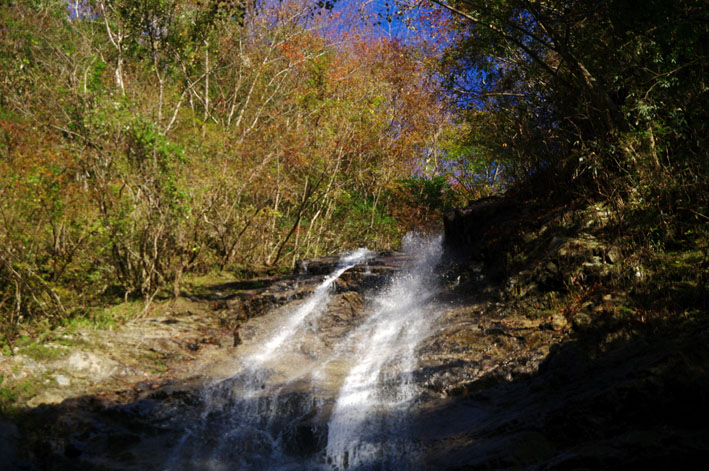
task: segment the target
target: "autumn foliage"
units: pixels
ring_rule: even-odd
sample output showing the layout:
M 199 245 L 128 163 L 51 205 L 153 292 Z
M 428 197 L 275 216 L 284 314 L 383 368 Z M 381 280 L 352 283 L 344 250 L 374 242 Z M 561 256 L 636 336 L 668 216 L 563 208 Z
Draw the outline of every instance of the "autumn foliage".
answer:
M 255 270 L 288 268 L 295 260 L 365 245 L 382 248 L 395 245 L 406 225 L 393 216 L 403 214 L 402 205 L 418 204 L 397 195 L 400 180 L 417 173 L 416 158 L 436 146 L 435 137 L 446 119 L 420 51 L 392 39 L 371 37 L 362 27 L 331 34 L 335 17 L 323 22 L 306 2 L 249 3 L 160 0 L 17 1 L 0 9 L 0 198 L 0 313 L 6 338 L 11 340 L 18 324 L 37 321 L 54 323 L 86 312 L 97 302 L 138 297 L 149 303 L 158 293 L 179 293 L 184 274 L 224 270 L 240 275 Z

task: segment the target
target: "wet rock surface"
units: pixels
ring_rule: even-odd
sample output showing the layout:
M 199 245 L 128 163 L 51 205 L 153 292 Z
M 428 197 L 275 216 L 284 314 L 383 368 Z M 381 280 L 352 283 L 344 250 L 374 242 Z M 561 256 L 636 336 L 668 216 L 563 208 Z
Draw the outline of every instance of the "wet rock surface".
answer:
M 656 326 L 609 330 L 601 311 L 581 305 L 576 313 L 553 309 L 540 313 L 528 300 L 545 301 L 543 293 L 561 284 L 571 262 L 595 274 L 597 256 L 601 267 L 618 263 L 619 253 L 591 243 L 549 237 L 544 261 L 499 282 L 497 269 L 482 264 L 477 254 L 455 255 L 440 267 L 441 290 L 437 300 L 442 310 L 439 320 L 419 349 L 420 360 L 414 377 L 422 392 L 410 418 L 424 469 L 448 470 L 497 469 L 621 469 L 666 467 L 692 469 L 692 460 L 709 454 L 709 431 L 700 414 L 709 397 L 709 327 L 704 321 L 667 332 Z M 299 304 L 337 264 L 336 256 L 300 263 L 293 276 L 218 285 L 206 294 L 185 297 L 190 307 L 153 318 L 143 319 L 101 339 L 117 346 L 115 350 L 144 351 L 129 345 L 131 341 L 161 354 L 162 366 L 153 370 L 118 353 L 95 350 L 68 353 L 49 369 L 58 387 L 49 389 L 49 400 L 37 400 L 15 418 L 18 425 L 0 422 L 0 457 L 11 469 L 46 470 L 140 470 L 161 467 L 170 462 L 170 450 L 181 440 L 198 440 L 185 433 L 198 420 L 204 398 L 200 388 L 220 370 L 218 365 L 234 354 L 234 327 L 246 341 L 275 308 Z M 367 293 L 384 285 L 407 259 L 399 253 L 382 253 L 345 273 L 334 286 L 335 293 L 317 327 L 327 342 L 361 321 L 367 308 Z M 327 436 L 326 417 L 330 404 L 318 404 L 319 412 L 313 408 L 311 396 L 296 390 L 289 394 L 296 421 L 283 412 L 285 450 L 297 460 L 322 453 Z M 214 446 L 208 442 L 191 444 L 198 447 Z M 214 414 L 212 420 L 234 420 Z
M 448 276 L 463 279 L 450 298 L 465 301 L 450 310 L 442 335 L 432 337 L 423 352 L 422 375 L 430 389 L 443 392 L 447 397 L 429 400 L 419 416 L 422 443 L 428 443 L 430 469 L 699 469 L 696 463 L 709 453 L 709 426 L 696 412 L 704 409 L 709 393 L 709 322 L 701 311 L 672 318 L 669 312 L 639 313 L 630 308 L 632 296 L 617 286 L 638 286 L 648 274 L 638 258 L 626 259 L 621 249 L 608 239 L 610 210 L 597 204 L 582 208 L 558 208 L 546 211 L 524 208 L 513 209 L 502 200 L 490 199 L 447 215 L 446 236 L 461 265 Z M 476 262 L 484 262 L 489 285 L 464 280 Z M 464 299 L 464 292 L 483 293 L 476 306 Z
M 187 294 L 170 308 L 150 318 L 138 319 L 114 331 L 80 331 L 70 334 L 71 346 L 57 345 L 62 354 L 50 362 L 36 362 L 19 354 L 1 366 L 20 375 L 51 378 L 51 384 L 29 401 L 28 408 L 14 416 L 18 426 L 9 421 L 0 429 L 7 445 L 0 449 L 0 461 L 13 467 L 3 469 L 50 469 L 54 470 L 99 469 L 143 470 L 169 463 L 169 451 L 199 419 L 204 384 L 223 374 L 236 351 L 233 338 L 235 330 L 247 341 L 262 316 L 277 309 L 296 305 L 309 295 L 338 264 L 337 256 L 312 261 L 315 273 L 300 269 L 291 276 L 221 284 L 200 295 Z M 380 253 L 368 263 L 351 269 L 336 282 L 328 316 L 321 318 L 318 328 L 334 339 L 362 318 L 365 293 L 382 285 L 408 259 L 399 253 Z M 300 456 L 322 449 L 328 431 L 322 418 L 303 413 L 297 422 L 287 424 L 286 448 Z M 313 399 L 299 392 L 293 396 L 294 410 Z

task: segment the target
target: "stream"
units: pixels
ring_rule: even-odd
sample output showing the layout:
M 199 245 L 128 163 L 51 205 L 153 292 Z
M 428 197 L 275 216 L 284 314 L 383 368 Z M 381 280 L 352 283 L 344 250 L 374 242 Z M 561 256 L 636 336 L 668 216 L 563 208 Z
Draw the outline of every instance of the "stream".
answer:
M 407 262 L 394 277 L 364 298 L 364 309 L 358 319 L 333 333 L 318 329 L 319 320 L 327 315 L 335 285 L 342 275 L 355 266 L 365 265 L 375 254 L 363 248 L 343 255 L 333 271 L 297 306 L 275 311 L 257 331 L 252 332 L 234 354 L 232 371 L 205 385 L 201 394 L 203 406 L 198 423 L 186 430 L 170 454 L 163 471 L 198 470 L 386 470 L 417 469 L 417 453 L 407 415 L 416 405 L 419 387 L 414 379 L 418 346 L 429 334 L 438 314 L 435 297 L 438 290 L 434 270 L 442 255 L 442 237 L 425 238 L 409 234 L 402 243 Z

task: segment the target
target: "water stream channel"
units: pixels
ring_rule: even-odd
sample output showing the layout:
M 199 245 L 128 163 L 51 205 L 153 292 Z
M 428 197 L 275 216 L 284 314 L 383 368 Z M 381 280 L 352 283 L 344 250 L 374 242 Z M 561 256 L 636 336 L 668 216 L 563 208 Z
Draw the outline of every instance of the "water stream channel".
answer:
M 509 277 L 498 283 L 482 264 L 448 251 L 444 257 L 440 238 L 405 237 L 401 253 L 358 250 L 336 257 L 322 257 L 301 263 L 293 275 L 215 285 L 204 294 L 197 294 L 163 315 L 139 320 L 101 339 L 125 342 L 108 350 L 114 354 L 132 348 L 153 355 L 166 350 L 175 358 L 160 382 L 138 369 L 126 387 L 68 398 L 57 404 L 41 404 L 17 415 L 19 426 L 0 424 L 0 471 L 447 471 L 475 469 L 567 471 L 574 469 L 692 469 L 707 456 L 708 432 L 697 405 L 706 403 L 706 362 L 709 340 L 705 321 L 667 336 L 663 326 L 644 333 L 610 332 L 607 325 L 570 332 L 564 312 L 549 317 L 537 315 L 546 298 L 539 293 L 520 299 L 516 294 L 521 277 Z M 100 348 L 75 354 L 99 360 Z M 238 320 L 241 343 L 234 341 L 232 328 Z
M 310 295 L 294 307 L 274 311 L 237 349 L 229 372 L 204 386 L 199 421 L 184 432 L 171 453 L 163 471 L 200 470 L 385 470 L 418 469 L 416 447 L 411 435 L 408 413 L 417 401 L 418 389 L 413 373 L 417 365 L 417 347 L 429 334 L 439 312 L 435 299 L 437 284 L 434 270 L 442 254 L 441 237 L 424 239 L 411 235 L 405 238 L 403 248 L 407 260 L 400 272 L 366 296 L 361 317 L 339 329 L 320 330 L 317 323 L 327 315 L 335 286 L 342 275 L 357 265 L 364 265 L 375 254 L 363 248 L 343 255 L 333 272 L 326 276 Z

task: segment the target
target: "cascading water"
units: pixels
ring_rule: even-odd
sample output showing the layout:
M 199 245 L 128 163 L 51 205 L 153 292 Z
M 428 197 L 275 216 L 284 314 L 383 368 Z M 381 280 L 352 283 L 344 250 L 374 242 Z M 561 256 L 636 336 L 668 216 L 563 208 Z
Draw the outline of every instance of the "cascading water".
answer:
M 433 296 L 436 292 L 433 270 L 440 260 L 442 249 L 440 238 L 430 241 L 410 236 L 404 242 L 404 251 L 416 254 L 415 261 L 375 298 L 373 313 L 351 336 L 347 343 L 355 342 L 353 366 L 344 381 L 335 404 L 328 426 L 327 461 L 335 469 L 415 469 L 415 456 L 409 444 L 406 427 L 406 414 L 416 396 L 416 388 L 412 377 L 416 362 L 416 347 L 428 334 L 435 319 L 436 308 L 433 304 Z
M 306 317 L 321 314 L 329 298 L 329 291 L 333 283 L 345 272 L 373 255 L 368 249 L 360 249 L 356 251 L 345 255 L 334 272 L 323 281 L 305 303 L 296 310 L 287 320 L 285 324 L 264 346 L 261 350 L 247 358 L 248 368 L 257 368 L 269 360 L 287 339 L 291 341 L 299 341 L 293 338 L 295 333 L 302 325 Z
M 279 326 L 269 337 L 258 342 L 255 349 L 242 360 L 236 373 L 205 387 L 203 394 L 205 407 L 200 425 L 196 431 L 188 430 L 167 466 L 167 470 L 209 469 L 214 470 L 253 469 L 287 469 L 288 459 L 282 452 L 281 442 L 284 423 L 278 423 L 277 417 L 306 416 L 316 406 L 315 402 L 292 397 L 299 394 L 295 387 L 288 391 L 288 386 L 296 382 L 308 371 L 299 371 L 297 360 L 291 364 L 290 371 L 277 371 L 272 364 L 277 361 L 283 364 L 283 356 L 291 354 L 297 355 L 303 343 L 304 332 L 323 312 L 330 298 L 332 286 L 346 271 L 370 258 L 374 254 L 365 248 L 343 255 L 335 270 L 318 285 L 310 297 L 284 319 L 279 319 Z
M 324 470 L 416 469 L 416 455 L 407 426 L 407 414 L 417 398 L 417 388 L 413 378 L 417 346 L 429 333 L 436 319 L 434 267 L 438 264 L 442 251 L 441 238 L 427 239 L 408 235 L 402 242 L 409 261 L 401 272 L 368 302 L 367 315 L 334 341 L 321 338 L 324 334 L 316 328 L 317 319 L 326 314 L 334 283 L 348 270 L 374 255 L 364 248 L 343 256 L 335 270 L 316 287 L 313 293 L 294 310 L 272 314 L 263 332 L 239 347 L 241 358 L 234 373 L 204 388 L 203 408 L 198 425 L 183 435 L 165 470 Z

